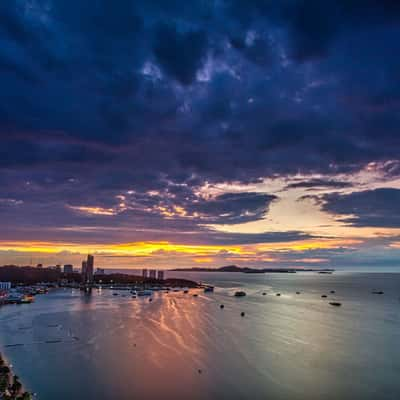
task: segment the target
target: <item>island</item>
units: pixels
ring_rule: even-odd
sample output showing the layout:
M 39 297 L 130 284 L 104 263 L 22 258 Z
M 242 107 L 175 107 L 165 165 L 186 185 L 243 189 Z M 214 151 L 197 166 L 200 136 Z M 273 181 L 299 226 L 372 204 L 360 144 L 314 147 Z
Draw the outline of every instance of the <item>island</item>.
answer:
M 322 269 L 300 268 L 266 268 L 258 269 L 260 268 L 239 267 L 235 265 L 230 265 L 217 268 L 205 268 L 197 267 L 189 268 L 171 269 L 170 271 L 198 272 L 237 272 L 250 274 L 265 273 L 286 273 L 307 272 L 330 273 L 334 271 L 333 269 Z

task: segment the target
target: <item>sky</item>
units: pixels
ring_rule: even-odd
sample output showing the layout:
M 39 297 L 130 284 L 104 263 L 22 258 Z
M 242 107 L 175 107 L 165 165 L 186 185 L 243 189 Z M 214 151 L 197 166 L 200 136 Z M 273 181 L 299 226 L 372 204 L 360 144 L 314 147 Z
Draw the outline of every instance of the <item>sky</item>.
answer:
M 392 0 L 190 0 L 109 1 L 105 0 L 16 0 L 0 2 L 0 264 L 79 264 L 88 252 L 95 254 L 96 266 L 110 268 L 141 268 L 216 267 L 231 264 L 253 267 L 342 268 L 400 268 L 400 2 Z

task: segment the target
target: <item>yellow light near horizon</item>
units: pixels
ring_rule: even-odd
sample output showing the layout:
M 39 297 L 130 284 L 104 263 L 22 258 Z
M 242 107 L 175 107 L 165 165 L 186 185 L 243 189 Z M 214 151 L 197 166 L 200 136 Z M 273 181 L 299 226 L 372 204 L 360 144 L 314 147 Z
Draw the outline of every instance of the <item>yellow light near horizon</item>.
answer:
M 200 258 L 193 258 L 193 261 L 197 263 L 210 263 L 214 262 L 214 259 L 210 257 L 204 257 Z
M 138 256 L 145 256 L 163 252 L 168 253 L 178 253 L 198 255 L 215 255 L 223 251 L 232 254 L 246 254 L 246 252 L 241 246 L 194 245 L 176 244 L 165 241 L 166 242 L 139 242 L 115 244 L 87 244 L 40 242 L 0 242 L 0 250 L 7 251 L 49 253 L 57 253 L 65 251 L 83 254 L 90 252 L 97 254 L 127 255 Z
M 358 239 L 312 239 L 308 240 L 302 240 L 294 242 L 285 242 L 262 244 L 256 248 L 261 251 L 301 251 L 319 249 L 330 249 L 353 246 L 362 243 L 362 240 Z

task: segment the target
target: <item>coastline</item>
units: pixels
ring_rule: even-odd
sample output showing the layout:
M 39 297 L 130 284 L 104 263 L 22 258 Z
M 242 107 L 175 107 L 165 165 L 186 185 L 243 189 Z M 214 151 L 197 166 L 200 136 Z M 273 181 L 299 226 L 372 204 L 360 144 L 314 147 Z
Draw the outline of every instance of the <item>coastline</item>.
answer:
M 81 338 L 78 346 L 66 344 L 35 344 L 26 353 L 5 348 L 3 354 L 14 367 L 15 372 L 40 398 L 61 400 L 98 398 L 104 400 L 115 398 L 109 393 L 118 393 L 120 398 L 129 399 L 130 393 L 137 393 L 139 398 L 162 398 L 167 392 L 180 398 L 172 386 L 156 392 L 151 383 L 153 375 L 163 376 L 174 361 L 188 384 L 183 389 L 201 394 L 204 383 L 214 387 L 223 387 L 232 399 L 240 388 L 240 383 L 233 387 L 229 376 L 243 373 L 240 353 L 234 351 L 238 342 L 252 368 L 266 369 L 266 374 L 255 381 L 252 372 L 245 372 L 244 381 L 252 387 L 250 397 L 257 398 L 270 391 L 281 392 L 289 398 L 293 385 L 279 386 L 268 380 L 268 374 L 297 373 L 303 388 L 311 395 L 314 390 L 321 399 L 327 393 L 312 383 L 308 386 L 308 372 L 301 376 L 303 363 L 279 337 L 283 330 L 289 332 L 288 340 L 294 342 L 307 333 L 311 338 L 303 345 L 316 361 L 320 359 L 319 347 L 312 344 L 321 340 L 318 332 L 326 332 L 322 344 L 333 351 L 341 351 L 343 344 L 352 351 L 350 356 L 355 366 L 355 373 L 359 380 L 372 379 L 373 387 L 390 384 L 391 378 L 383 374 L 373 379 L 363 366 L 375 358 L 377 353 L 369 353 L 367 358 L 358 357 L 365 346 L 381 349 L 394 357 L 382 357 L 382 370 L 389 370 L 398 351 L 392 352 L 397 339 L 393 333 L 393 325 L 385 326 L 385 319 L 391 316 L 398 296 L 398 275 L 395 281 L 389 276 L 352 277 L 315 275 L 288 276 L 276 275 L 270 279 L 258 278 L 254 276 L 227 274 L 227 284 L 216 275 L 213 282 L 211 274 L 209 284 L 215 285 L 216 292 L 193 297 L 182 292 L 155 293 L 152 303 L 145 297 L 133 300 L 123 291 L 116 297 L 111 291 L 93 292 L 91 298 L 74 289 L 72 297 L 65 289 L 56 290 L 29 306 L 11 307 L 9 313 L 21 312 L 17 319 L 6 319 L 2 343 L 22 343 L 25 333 L 17 327 L 30 326 L 31 316 L 42 315 L 32 326 L 32 335 L 43 333 L 48 338 L 55 339 L 64 335 L 53 324 L 59 324 L 66 335 L 70 334 Z M 98 388 L 85 387 L 80 368 L 84 368 L 101 376 L 104 364 L 110 368 L 110 379 L 98 379 Z M 322 368 L 314 367 L 311 372 L 319 382 L 331 367 L 332 357 L 327 353 Z M 132 365 L 140 366 L 137 373 L 142 377 L 149 377 L 149 382 L 125 380 L 123 385 L 119 384 L 120 374 L 131 377 Z M 329 373 L 329 382 L 342 382 L 337 390 L 343 394 L 352 383 L 347 383 L 335 369 Z M 354 317 L 363 314 L 360 330 L 361 342 L 354 342 Z M 167 375 L 165 382 L 173 384 L 181 390 L 183 382 Z M 245 290 L 248 295 L 243 298 L 233 297 L 234 290 Z M 289 362 L 276 360 L 273 353 L 280 351 Z M 367 397 L 361 384 L 355 391 L 359 398 Z M 342 302 L 342 308 L 334 308 L 329 305 L 330 299 Z M 153 358 L 154 351 L 163 355 L 160 364 Z M 229 364 L 219 356 L 209 358 L 210 354 L 222 354 L 229 359 Z M 386 292 L 381 296 L 371 294 L 373 288 Z M 199 344 L 200 353 L 190 351 L 193 344 Z M 176 359 L 176 348 L 182 353 L 182 358 Z M 172 339 L 173 346 L 165 347 L 164 343 Z M 348 366 L 345 362 L 339 365 L 343 372 Z M 387 345 L 380 347 L 382 334 Z M 222 370 L 227 372 L 222 376 L 213 373 Z M 147 335 L 149 331 L 155 331 L 156 337 Z M 94 337 L 91 347 L 84 345 Z M 50 380 L 47 374 L 49 370 L 54 371 Z M 167 330 L 155 321 L 163 321 Z M 328 294 L 327 300 L 321 298 L 320 294 Z M 9 341 L 14 337 L 19 339 L 15 342 Z M 374 334 L 369 333 L 373 325 Z M 176 335 L 170 336 L 173 329 Z M 253 330 L 249 337 L 250 326 Z
M 17 375 L 13 373 L 12 369 L 8 360 L 4 356 L 0 351 L 0 399 L 9 400 L 33 400 L 33 394 L 25 390 Z

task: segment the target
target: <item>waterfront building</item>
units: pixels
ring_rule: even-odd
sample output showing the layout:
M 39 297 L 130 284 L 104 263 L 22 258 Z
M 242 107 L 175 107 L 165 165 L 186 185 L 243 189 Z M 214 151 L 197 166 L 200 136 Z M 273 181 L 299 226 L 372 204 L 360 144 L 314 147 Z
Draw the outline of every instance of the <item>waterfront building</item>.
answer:
M 157 273 L 157 279 L 160 280 L 164 280 L 164 271 L 159 270 Z
M 93 282 L 94 270 L 94 256 L 89 254 L 87 257 L 87 282 L 91 283 Z
M 11 288 L 11 282 L 0 282 L 0 290 L 10 290 Z
M 81 272 L 82 283 L 85 283 L 86 281 L 87 262 L 87 261 L 83 260 L 85 261 L 82 261 L 82 265 Z
M 82 261 L 82 275 L 81 273 L 83 283 L 93 283 L 94 269 L 94 256 L 89 254 L 86 261 Z
M 63 271 L 65 274 L 69 274 L 73 273 L 73 265 L 69 264 L 66 264 L 65 266 L 64 264 Z
M 105 269 L 101 268 L 97 268 L 95 274 L 96 275 L 105 275 Z
M 152 269 L 150 270 L 149 271 L 149 278 L 152 279 L 156 279 L 156 270 Z
M 142 272 L 142 276 L 145 280 L 148 276 L 148 270 L 147 269 L 143 269 Z

